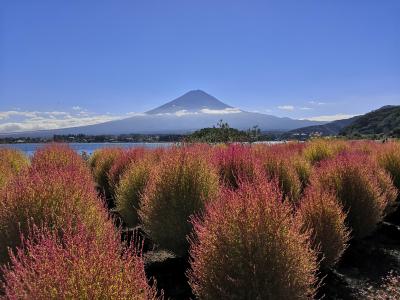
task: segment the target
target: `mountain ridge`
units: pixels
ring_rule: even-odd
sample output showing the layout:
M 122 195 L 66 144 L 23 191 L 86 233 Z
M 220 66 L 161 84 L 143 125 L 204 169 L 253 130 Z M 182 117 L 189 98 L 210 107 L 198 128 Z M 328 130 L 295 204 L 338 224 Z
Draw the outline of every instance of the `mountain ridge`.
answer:
M 146 112 L 146 114 L 173 113 L 180 111 L 195 112 L 199 112 L 203 109 L 220 110 L 228 109 L 233 108 L 214 97 L 205 92 L 201 90 L 191 90 L 183 95 L 158 107 L 153 109 Z

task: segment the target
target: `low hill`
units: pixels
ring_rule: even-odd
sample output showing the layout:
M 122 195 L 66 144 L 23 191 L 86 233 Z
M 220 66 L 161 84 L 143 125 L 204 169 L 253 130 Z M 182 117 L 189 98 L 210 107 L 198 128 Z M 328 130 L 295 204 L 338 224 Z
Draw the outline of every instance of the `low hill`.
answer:
M 349 125 L 345 127 L 341 130 L 340 134 L 351 137 L 377 135 L 389 137 L 400 137 L 400 106 L 395 106 L 391 105 L 389 106 L 385 106 L 379 109 L 370 112 L 357 118 L 356 120 Z
M 307 138 L 312 135 L 327 136 L 334 136 L 339 134 L 343 129 L 351 124 L 357 120 L 361 116 L 357 116 L 347 119 L 337 120 L 326 124 L 311 126 L 304 127 L 292 130 L 287 132 L 283 134 L 283 138 L 296 138 L 303 137 Z

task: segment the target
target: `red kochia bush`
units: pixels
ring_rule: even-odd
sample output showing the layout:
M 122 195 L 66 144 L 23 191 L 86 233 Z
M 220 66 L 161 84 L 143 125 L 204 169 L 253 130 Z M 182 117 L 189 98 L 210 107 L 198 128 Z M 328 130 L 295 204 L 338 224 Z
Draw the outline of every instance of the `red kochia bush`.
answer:
M 79 223 L 73 227 L 68 226 L 62 229 L 62 237 L 47 229 L 35 229 L 28 240 L 24 241 L 23 248 L 18 249 L 17 254 L 11 254 L 11 265 L 3 268 L 4 276 L 3 288 L 5 292 L 4 299 L 101 299 L 156 299 L 155 289 L 149 287 L 146 281 L 143 262 L 141 258 L 126 251 L 121 252 L 118 238 L 115 232 L 109 231 L 105 236 L 104 240 L 100 241 L 96 239 L 92 232 Z
M 105 228 L 112 225 L 108 220 L 108 216 L 103 205 L 97 196 L 90 173 L 80 170 L 72 166 L 61 169 L 50 168 L 46 170 L 36 168 L 32 168 L 13 179 L 7 186 L 6 191 L 0 194 L 0 263 L 7 261 L 8 257 L 7 247 L 14 248 L 20 244 L 20 233 L 26 234 L 32 224 L 40 225 L 44 224 L 55 230 L 65 227 L 66 220 L 72 218 L 73 221 L 79 221 L 92 230 L 94 235 L 100 238 Z
M 222 194 L 221 198 L 208 205 L 204 217 L 197 217 L 192 219 L 195 232 L 190 240 L 191 270 L 188 274 L 190 284 L 195 294 L 201 299 L 307 299 L 312 298 L 315 292 L 317 263 L 316 254 L 310 247 L 308 243 L 308 235 L 300 233 L 301 225 L 292 215 L 290 207 L 286 202 L 282 203 L 280 193 L 277 186 L 271 183 L 260 182 L 259 184 L 241 184 L 237 191 L 225 190 Z
M 313 188 L 309 188 L 302 199 L 297 214 L 302 224 L 302 231 L 311 233 L 311 244 L 313 249 L 319 253 L 321 263 L 321 267 L 325 269 L 333 267 L 339 260 L 346 248 L 347 243 L 349 239 L 349 232 L 345 224 L 346 215 L 335 196 L 329 193 Z
M 24 169 L 28 167 L 29 161 L 25 154 L 20 151 L 12 149 L 4 148 L 0 150 L 0 189 L 14 176 Z
M 209 199 L 214 197 L 218 191 L 218 176 L 211 164 L 208 163 L 207 158 L 195 149 L 188 147 L 171 149 L 167 155 L 165 155 L 157 167 L 152 170 L 141 201 L 141 205 L 139 215 L 143 222 L 145 228 L 150 234 L 153 240 L 163 248 L 173 251 L 177 254 L 182 255 L 187 252 L 188 245 L 186 237 L 191 231 L 192 227 L 188 219 L 192 214 L 201 212 Z
M 238 187 L 241 182 L 254 182 L 260 179 L 262 170 L 261 169 L 260 164 L 250 147 L 241 145 L 228 145 L 230 146 L 216 148 L 214 151 L 214 162 L 218 169 L 220 178 L 224 186 L 234 189 Z
M 362 154 L 343 154 L 331 160 L 324 161 L 318 169 L 312 174 L 311 183 L 315 188 L 332 192 L 338 199 L 348 213 L 346 220 L 347 225 L 351 228 L 353 237 L 356 238 L 362 238 L 372 233 L 378 223 L 383 219 L 385 209 L 394 202 L 396 193 L 389 177 L 383 170 L 367 156 Z

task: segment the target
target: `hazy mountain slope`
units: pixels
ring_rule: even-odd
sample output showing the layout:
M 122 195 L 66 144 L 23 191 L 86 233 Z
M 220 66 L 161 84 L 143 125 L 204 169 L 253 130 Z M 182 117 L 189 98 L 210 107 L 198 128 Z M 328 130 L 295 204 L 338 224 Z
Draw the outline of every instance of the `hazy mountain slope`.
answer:
M 384 107 L 368 113 L 357 118 L 354 122 L 342 129 L 341 134 L 349 136 L 360 135 L 364 135 L 383 134 L 387 136 L 396 135 L 400 135 L 400 106 L 384 106 Z

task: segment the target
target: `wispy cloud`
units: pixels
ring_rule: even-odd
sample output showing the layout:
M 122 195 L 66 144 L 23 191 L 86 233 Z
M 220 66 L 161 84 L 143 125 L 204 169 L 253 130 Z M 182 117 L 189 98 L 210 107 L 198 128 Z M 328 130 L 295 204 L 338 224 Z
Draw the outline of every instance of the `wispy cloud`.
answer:
M 289 111 L 293 111 L 294 110 L 294 106 L 292 105 L 282 105 L 277 107 L 279 108 L 277 109 Z
M 326 102 L 316 101 L 308 101 L 308 103 L 313 105 L 317 105 L 321 106 L 322 105 L 326 105 L 327 103 Z
M 76 111 L 80 111 L 84 109 L 83 108 L 79 106 L 73 106 L 72 109 Z
M 306 118 L 305 119 L 313 121 L 333 121 L 337 120 L 346 119 L 356 116 L 356 115 L 349 114 L 345 114 L 339 113 L 340 114 L 329 115 L 325 115 L 317 116 Z
M 47 111 L 43 112 L 37 111 L 17 111 L 14 110 L 10 111 L 0 111 L 0 120 L 5 120 L 14 117 L 32 118 L 40 116 L 49 116 L 47 117 L 55 116 L 53 117 L 60 116 L 65 116 L 69 114 L 68 112 L 54 111 Z
M 314 108 L 308 107 L 300 107 L 300 110 L 311 110 Z
M 28 131 L 38 130 L 55 129 L 80 126 L 89 125 L 120 119 L 127 116 L 106 115 L 90 113 L 81 111 L 72 113 L 59 111 L 39 112 L 41 111 L 2 111 L 0 114 L 0 133 Z

